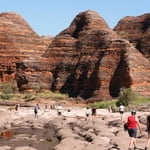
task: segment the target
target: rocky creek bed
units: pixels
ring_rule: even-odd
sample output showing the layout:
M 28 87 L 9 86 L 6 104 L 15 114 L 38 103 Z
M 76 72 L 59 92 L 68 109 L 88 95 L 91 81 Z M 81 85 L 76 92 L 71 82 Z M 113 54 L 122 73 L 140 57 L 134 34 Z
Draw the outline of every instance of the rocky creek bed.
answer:
M 10 110 L 8 106 L 7 107 L 1 106 L 0 109 L 0 130 L 1 134 L 0 141 L 0 150 L 64 150 L 62 149 L 69 150 L 127 150 L 128 146 L 129 138 L 127 132 L 124 131 L 123 127 L 123 123 L 121 117 L 119 113 L 111 113 L 104 109 L 97 109 L 97 115 L 94 119 L 91 116 L 87 119 L 85 116 L 85 107 L 63 107 L 62 116 L 58 116 L 56 110 L 49 109 L 45 110 L 43 106 L 38 114 L 38 118 L 34 118 L 33 107 L 20 107 L 18 111 Z M 146 141 L 147 135 L 145 123 L 146 116 L 150 113 L 146 112 L 136 112 L 139 118 L 142 123 L 142 134 L 138 134 L 137 142 L 140 148 L 144 148 Z M 123 120 L 131 113 L 127 112 L 123 116 Z M 6 132 L 6 137 L 2 136 L 3 132 Z

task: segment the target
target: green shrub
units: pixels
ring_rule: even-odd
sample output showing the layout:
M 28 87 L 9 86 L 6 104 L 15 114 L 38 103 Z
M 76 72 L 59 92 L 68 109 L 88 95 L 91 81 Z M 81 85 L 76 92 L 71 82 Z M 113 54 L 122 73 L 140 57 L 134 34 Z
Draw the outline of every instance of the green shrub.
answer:
M 17 100 L 21 99 L 21 94 L 17 93 L 12 93 L 8 94 L 2 93 L 0 96 L 1 99 L 5 100 L 9 100 L 9 99 L 13 100 Z
M 150 97 L 145 97 L 137 96 L 135 100 L 132 102 L 132 106 L 131 105 L 130 103 L 130 107 L 132 107 L 135 106 L 133 107 L 138 107 L 149 106 L 150 104 Z
M 15 81 L 11 81 L 13 82 L 6 82 L 0 83 L 0 90 L 3 94 L 7 94 L 14 93 L 18 91 L 17 85 L 16 85 Z
M 68 98 L 68 96 L 69 95 L 60 93 L 56 93 L 49 91 L 43 91 L 45 92 L 38 93 L 37 96 L 39 98 L 49 99 L 56 100 L 64 100 Z
M 35 93 L 39 93 L 40 92 L 42 88 L 41 89 L 41 85 L 32 85 L 32 87 L 31 87 Z
M 116 104 L 118 107 L 120 104 L 124 104 L 122 105 L 128 106 L 128 105 L 133 103 L 136 99 L 136 95 L 132 90 L 131 88 L 126 88 L 122 90 L 121 89 L 121 93 L 120 91 L 118 102 Z
M 13 82 L 4 82 L 0 83 L 0 94 L 1 92 L 0 97 L 2 99 L 6 99 L 4 100 L 9 99 L 13 97 L 12 93 L 16 93 L 18 90 L 17 85 L 15 81 L 11 81 Z
M 109 100 L 106 101 L 105 99 L 105 101 L 95 102 L 91 104 L 89 104 L 89 107 L 104 108 L 115 107 L 116 103 L 116 100 L 107 101 Z
M 32 94 L 27 94 L 22 98 L 25 99 L 26 102 L 29 102 L 35 100 L 37 98 Z
M 0 98 L 4 100 L 9 100 L 10 98 L 9 94 L 2 94 L 1 93 Z

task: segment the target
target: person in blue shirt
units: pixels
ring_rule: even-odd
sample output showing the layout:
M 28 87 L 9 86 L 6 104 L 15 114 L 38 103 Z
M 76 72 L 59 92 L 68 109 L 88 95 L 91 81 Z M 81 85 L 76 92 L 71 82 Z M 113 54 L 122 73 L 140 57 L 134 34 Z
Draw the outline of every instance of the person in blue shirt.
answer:
M 34 110 L 35 118 L 38 118 L 38 114 L 37 116 L 38 112 L 39 108 L 40 109 L 38 104 L 37 103 L 34 107 Z

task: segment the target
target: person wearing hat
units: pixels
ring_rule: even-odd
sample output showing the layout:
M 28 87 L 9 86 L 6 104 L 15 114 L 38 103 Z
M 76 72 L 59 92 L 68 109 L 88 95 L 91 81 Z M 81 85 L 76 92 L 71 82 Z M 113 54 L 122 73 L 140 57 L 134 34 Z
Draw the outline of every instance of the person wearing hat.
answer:
M 131 114 L 127 119 L 125 123 L 129 124 L 128 125 L 128 132 L 130 139 L 129 143 L 129 147 L 128 150 L 131 150 L 132 148 L 136 149 L 137 147 L 136 139 L 137 133 L 137 129 L 139 129 L 140 130 L 140 134 L 141 132 L 141 126 L 139 122 L 139 120 L 136 115 L 136 111 L 134 109 L 133 111 L 132 109 Z

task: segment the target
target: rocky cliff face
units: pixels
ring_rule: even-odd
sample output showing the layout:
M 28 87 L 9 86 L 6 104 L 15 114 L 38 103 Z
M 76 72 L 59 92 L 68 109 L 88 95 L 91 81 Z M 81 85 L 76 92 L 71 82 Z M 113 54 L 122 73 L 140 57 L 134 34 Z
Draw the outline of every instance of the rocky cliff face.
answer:
M 121 88 L 132 88 L 133 90 L 141 95 L 150 96 L 150 68 L 149 61 L 129 42 L 123 38 L 120 37 L 116 32 L 109 28 L 107 24 L 99 14 L 94 11 L 88 10 L 77 15 L 72 22 L 69 27 L 64 30 L 54 38 L 50 40 L 43 41 L 44 37 L 40 38 L 37 34 L 32 31 L 31 28 L 22 22 L 18 25 L 18 21 L 13 24 L 15 28 L 17 24 L 19 29 L 14 31 L 10 27 L 10 34 L 4 34 L 2 31 L 1 37 L 11 43 L 4 42 L 4 46 L 10 46 L 10 51 L 15 51 L 15 58 L 13 54 L 10 60 L 14 60 L 14 70 L 13 72 L 15 76 L 20 90 L 28 90 L 34 88 L 40 87 L 44 89 L 48 89 L 59 92 L 67 93 L 73 97 L 81 97 L 85 99 L 101 100 L 118 96 Z M 7 47 L 2 49 L 5 55 L 5 50 L 9 50 Z M 46 47 L 49 42 L 49 46 L 47 49 Z M 4 25 L 8 27 L 8 24 Z M 10 58 L 10 53 L 8 55 Z
M 36 34 L 22 17 L 15 13 L 11 12 L 9 13 L 1 13 L 0 16 L 0 80 L 3 81 L 9 81 L 15 78 L 16 70 L 16 63 L 18 63 L 25 59 L 26 58 L 31 57 L 38 56 L 44 53 L 44 51 L 47 46 L 47 42 L 46 42 Z
M 68 28 L 62 32 L 57 36 L 55 38 L 47 51 L 44 55 L 45 56 L 52 59 L 53 58 L 54 67 L 52 71 L 54 78 L 53 76 L 52 90 L 56 91 L 67 92 L 71 96 L 75 97 L 80 96 L 86 98 L 92 97 L 96 95 L 97 98 L 98 94 L 101 97 L 105 96 L 109 96 L 109 83 L 112 75 L 119 60 L 118 52 L 121 49 L 115 50 L 110 47 L 112 39 L 117 36 L 112 30 L 108 28 L 108 26 L 103 19 L 96 12 L 92 11 L 87 11 L 77 15 L 71 24 L 69 28 Z M 105 64 L 101 62 L 105 62 Z
M 27 91 L 34 90 L 47 89 L 49 90 L 51 86 L 53 76 L 49 67 L 51 62 L 48 62 L 47 58 L 44 58 L 39 56 L 39 57 L 28 58 L 24 59 L 21 63 L 17 63 L 17 67 L 16 76 L 17 83 L 20 91 Z
M 145 58 L 128 42 L 120 38 L 115 32 L 111 30 L 103 19 L 96 12 L 92 11 L 87 11 L 77 15 L 69 27 L 56 36 L 52 43 L 44 55 L 46 57 L 52 60 L 53 58 L 53 65 L 52 69 L 53 77 L 52 90 L 57 91 L 66 92 L 71 96 L 76 97 L 80 96 L 85 99 L 92 97 L 92 98 L 101 99 L 113 97 L 117 97 L 122 87 L 133 87 L 135 91 L 139 92 L 144 95 L 146 93 L 150 94 L 148 90 L 150 87 L 149 83 L 150 71 L 149 64 Z M 131 57 L 140 58 L 134 62 Z M 143 84 L 141 85 L 139 84 L 144 82 L 147 88 L 143 88 Z M 146 77 L 143 78 L 142 74 L 145 74 Z M 139 70 L 138 67 L 144 68 Z M 138 86 L 138 88 L 135 87 Z
M 129 87 L 131 87 L 133 90 L 134 91 L 141 95 L 146 96 L 150 96 L 150 90 L 149 92 L 150 86 L 150 65 L 149 60 L 144 57 L 143 56 L 139 51 L 132 46 L 132 44 L 128 44 L 126 48 L 125 55 L 125 60 L 128 66 L 128 71 L 131 81 L 131 83 Z
M 126 39 L 130 41 L 144 56 L 150 60 L 150 41 L 149 43 L 150 37 L 150 13 L 148 13 L 143 15 L 135 17 L 131 17 L 129 16 L 124 18 L 120 20 L 116 27 L 114 29 L 121 37 Z

